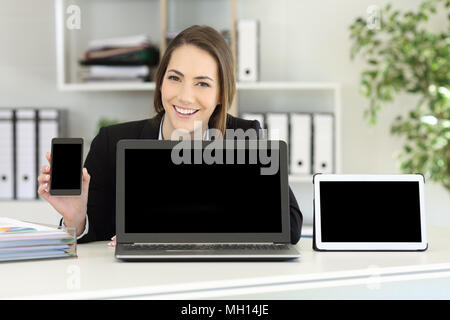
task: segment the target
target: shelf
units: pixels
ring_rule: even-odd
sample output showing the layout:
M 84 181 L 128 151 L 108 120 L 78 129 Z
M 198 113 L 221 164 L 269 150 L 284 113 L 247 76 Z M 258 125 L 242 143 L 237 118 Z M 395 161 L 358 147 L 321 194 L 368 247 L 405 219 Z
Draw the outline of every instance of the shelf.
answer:
M 165 0 L 145 1 L 106 1 L 54 0 L 55 6 L 55 17 L 57 88 L 63 92 L 126 91 L 154 91 L 155 87 L 154 83 L 80 83 L 80 67 L 77 62 L 84 54 L 91 39 L 102 39 L 139 34 L 145 34 L 149 36 L 154 46 L 158 44 L 161 56 L 167 47 L 166 38 L 168 31 L 180 31 L 193 24 L 213 26 L 217 30 L 229 30 L 231 34 L 231 45 L 234 59 L 236 55 L 236 32 L 235 28 L 236 14 L 236 0 L 220 1 L 198 1 L 194 4 L 183 0 L 173 1 Z M 71 4 L 82 7 L 82 28 L 74 29 L 67 26 L 67 19 L 71 17 L 66 11 Z M 220 12 L 220 15 L 202 14 L 206 12 Z
M 332 82 L 295 82 L 297 81 L 288 82 L 284 81 L 280 82 L 268 82 L 263 81 L 259 82 L 237 82 L 237 90 L 334 90 L 339 88 L 339 84 Z
M 154 84 L 150 83 L 126 82 L 119 83 L 115 82 L 103 83 L 82 83 L 81 78 L 84 67 L 80 68 L 78 61 L 84 57 L 86 51 L 89 47 L 89 42 L 93 39 L 103 39 L 143 34 L 149 37 L 153 46 L 159 45 L 160 52 L 163 35 L 161 25 L 162 21 L 160 17 L 165 16 L 161 11 L 167 0 L 159 0 L 149 1 L 145 0 L 129 1 L 107 1 L 99 0 L 93 1 L 71 0 L 54 0 L 55 6 L 55 19 L 57 88 L 63 92 L 104 91 L 154 91 Z M 81 29 L 67 27 L 67 22 L 70 17 L 66 11 L 71 4 L 81 8 Z
M 334 90 L 339 88 L 339 84 L 331 82 L 256 82 L 252 83 L 238 82 L 236 86 L 238 90 Z M 62 91 L 137 91 L 155 91 L 155 83 L 153 82 L 139 83 L 115 82 L 113 83 L 71 83 L 61 84 L 59 88 Z
M 66 92 L 71 91 L 75 92 L 76 91 L 93 91 L 91 92 L 98 91 L 153 91 L 155 88 L 155 82 L 137 83 L 115 82 L 113 83 L 81 83 L 63 84 L 59 86 L 59 89 Z

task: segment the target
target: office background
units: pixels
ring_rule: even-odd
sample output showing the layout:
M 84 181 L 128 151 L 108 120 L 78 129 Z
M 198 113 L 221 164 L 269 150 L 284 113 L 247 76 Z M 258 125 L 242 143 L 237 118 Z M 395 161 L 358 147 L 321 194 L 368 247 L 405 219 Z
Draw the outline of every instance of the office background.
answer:
M 369 103 L 359 92 L 360 71 L 364 68 L 361 60 L 350 61 L 350 51 L 349 26 L 357 16 L 365 16 L 367 8 L 371 5 L 383 6 L 389 1 L 379 0 L 331 0 L 309 1 L 287 0 L 238 0 L 237 5 L 238 18 L 254 18 L 260 20 L 260 32 L 261 80 L 272 81 L 339 82 L 342 88 L 341 141 L 341 160 L 343 173 L 399 173 L 394 154 L 402 148 L 402 140 L 390 135 L 390 125 L 398 113 L 406 114 L 409 108 L 415 105 L 416 97 L 402 96 L 381 110 L 378 125 L 370 127 L 362 114 Z M 96 132 L 99 118 L 105 116 L 126 121 L 147 118 L 153 115 L 153 92 L 148 91 L 88 92 L 61 92 L 57 88 L 54 0 L 3 0 L 0 7 L 0 107 L 61 107 L 69 110 L 69 136 L 79 136 L 90 142 Z M 426 183 L 426 203 L 428 224 L 450 226 L 450 192 L 436 183 Z M 395 0 L 392 7 L 404 10 L 417 8 L 421 0 Z M 429 27 L 438 29 L 446 20 L 445 13 L 438 13 Z M 302 186 L 290 184 L 302 208 Z M 2 210 L 2 215 L 8 215 L 8 211 Z M 211 11 L 198 14 L 211 15 Z

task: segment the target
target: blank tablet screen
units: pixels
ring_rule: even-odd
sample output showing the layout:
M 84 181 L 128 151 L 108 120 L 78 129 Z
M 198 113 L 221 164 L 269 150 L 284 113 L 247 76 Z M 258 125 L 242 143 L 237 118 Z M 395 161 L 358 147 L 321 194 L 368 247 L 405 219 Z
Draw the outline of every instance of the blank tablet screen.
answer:
M 421 233 L 420 212 L 419 182 L 414 181 L 373 181 L 369 182 L 353 181 L 320 181 L 321 226 L 322 242 L 421 242 L 422 237 Z

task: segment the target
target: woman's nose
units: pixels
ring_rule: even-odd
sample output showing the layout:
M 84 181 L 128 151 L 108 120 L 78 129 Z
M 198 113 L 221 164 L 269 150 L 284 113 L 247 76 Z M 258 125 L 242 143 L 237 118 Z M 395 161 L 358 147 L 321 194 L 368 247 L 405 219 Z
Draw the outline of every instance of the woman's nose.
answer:
M 179 94 L 179 100 L 182 104 L 187 105 L 192 104 L 194 101 L 193 91 L 191 87 L 191 86 L 183 84 L 181 87 Z

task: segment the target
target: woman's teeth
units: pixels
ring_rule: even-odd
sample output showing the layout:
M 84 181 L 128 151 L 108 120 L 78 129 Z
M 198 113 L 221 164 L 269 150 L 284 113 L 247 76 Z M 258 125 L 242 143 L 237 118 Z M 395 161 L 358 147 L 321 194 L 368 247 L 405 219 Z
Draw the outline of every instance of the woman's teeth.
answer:
M 174 107 L 176 110 L 178 112 L 182 114 L 188 115 L 193 114 L 199 110 L 197 109 L 183 109 L 178 107 L 174 105 Z

